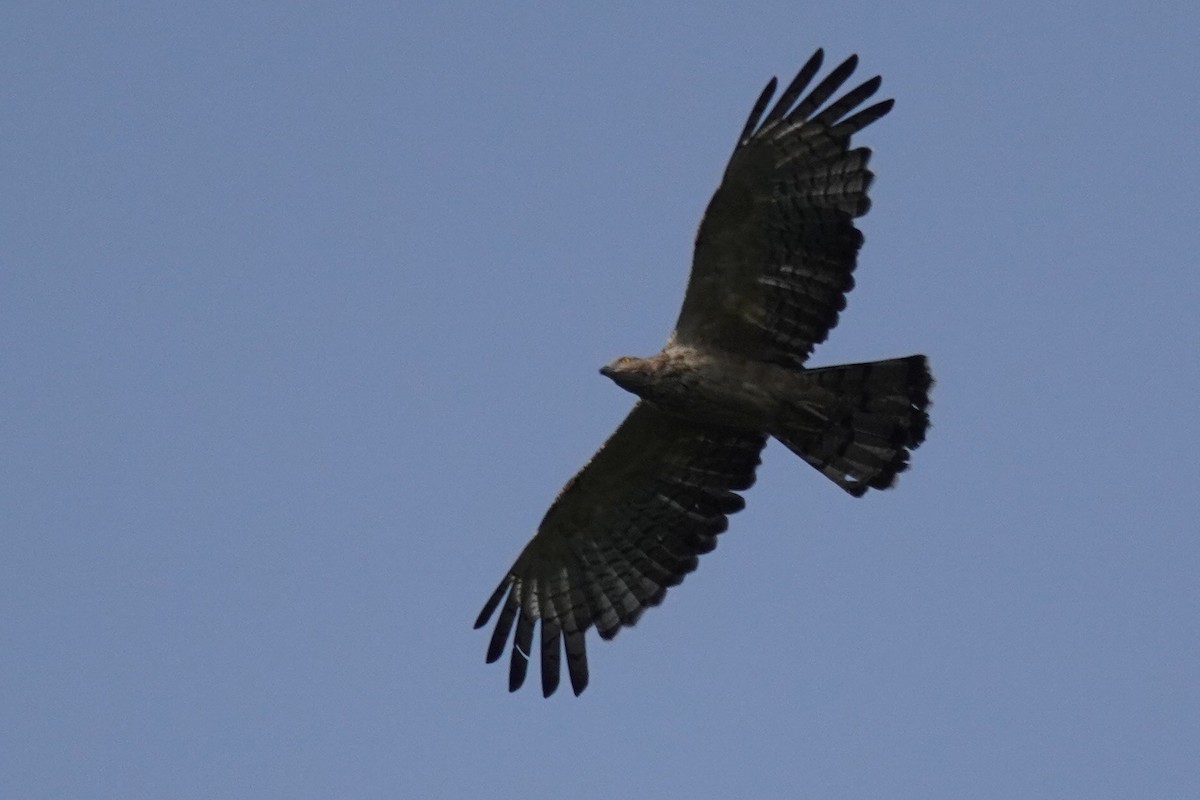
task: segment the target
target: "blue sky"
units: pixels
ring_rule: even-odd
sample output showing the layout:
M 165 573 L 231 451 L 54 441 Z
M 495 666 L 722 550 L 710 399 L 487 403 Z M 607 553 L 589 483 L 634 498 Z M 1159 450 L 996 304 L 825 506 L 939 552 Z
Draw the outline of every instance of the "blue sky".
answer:
M 1200 797 L 1200 544 L 1198 538 L 1200 156 L 1196 148 L 1200 15 L 1193 4 L 841 4 L 624 4 L 580 13 L 554 4 L 5 4 L 0 13 L 0 219 L 0 454 L 0 796 L 18 798 L 618 797 L 1005 798 Z M 615 355 L 657 351 L 678 311 L 696 225 L 753 100 L 771 74 L 788 78 L 818 45 L 834 60 L 858 51 L 863 79 L 879 72 L 897 108 L 859 138 L 875 150 L 874 206 L 850 306 L 814 365 L 927 352 L 936 376 L 932 431 L 897 490 L 854 501 L 776 444 L 718 550 L 637 627 L 590 649 L 593 682 L 584 696 L 507 693 L 504 667 L 482 663 L 487 637 L 470 623 L 558 490 L 624 415 L 632 399 L 595 372 Z

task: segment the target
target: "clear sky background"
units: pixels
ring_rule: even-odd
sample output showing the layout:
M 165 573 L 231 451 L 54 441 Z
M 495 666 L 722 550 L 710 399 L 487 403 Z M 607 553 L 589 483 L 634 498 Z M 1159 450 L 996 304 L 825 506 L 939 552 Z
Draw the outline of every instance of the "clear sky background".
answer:
M 1200 297 L 1199 12 L 1195 3 L 830 3 L 626 4 L 573 12 L 558 4 L 6 4 L 0 10 L 0 790 L 2 798 L 787 797 L 822 798 L 1180 798 L 1200 796 Z M 592 684 L 582 697 L 506 691 L 505 666 L 483 664 L 487 635 L 470 624 L 558 490 L 626 413 L 632 399 L 595 371 L 614 356 L 657 351 L 678 312 L 697 223 L 753 100 L 771 74 L 788 79 L 818 45 L 835 61 L 858 51 L 863 79 L 880 72 L 897 108 L 863 135 L 877 175 L 856 291 L 815 365 L 927 352 L 936 376 L 932 432 L 897 490 L 854 501 L 776 444 L 721 545 L 667 601 L 609 644 L 591 637 Z

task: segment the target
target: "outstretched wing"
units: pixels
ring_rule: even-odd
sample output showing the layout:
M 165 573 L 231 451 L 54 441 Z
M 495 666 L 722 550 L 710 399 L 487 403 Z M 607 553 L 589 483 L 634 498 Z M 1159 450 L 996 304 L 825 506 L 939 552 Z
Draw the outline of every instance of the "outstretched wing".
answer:
M 510 692 L 523 685 L 533 644 L 534 623 L 541 620 L 540 652 L 543 695 L 548 696 L 558 687 L 561 655 L 564 645 L 573 691 L 578 695 L 586 687 L 588 679 L 584 634 L 594 624 L 602 638 L 611 639 L 621 627 L 634 624 L 646 608 L 660 603 L 666 590 L 696 568 L 699 554 L 711 551 L 727 525 L 727 516 L 744 508 L 743 498 L 734 492 L 752 486 L 765 435 L 696 424 L 676 419 L 640 401 L 588 464 L 565 485 L 534 536 L 486 604 L 474 626 L 483 627 L 499 607 L 500 613 L 486 656 L 490 664 L 501 657 L 515 622 L 509 681 Z
M 851 136 L 887 113 L 894 103 L 888 99 L 851 114 L 880 86 L 880 77 L 874 77 L 821 108 L 842 87 L 857 65 L 857 56 L 851 56 L 798 101 L 822 65 L 823 51 L 817 50 L 764 118 L 763 114 L 777 86 L 773 78 L 758 99 L 743 130 L 720 185 L 709 204 L 697 236 L 692 272 L 672 343 L 716 347 L 751 358 L 792 366 L 801 365 L 837 322 L 850 288 L 862 237 L 852 221 L 869 209 L 867 190 L 874 175 L 867 169 L 870 152 L 867 148 L 850 149 Z

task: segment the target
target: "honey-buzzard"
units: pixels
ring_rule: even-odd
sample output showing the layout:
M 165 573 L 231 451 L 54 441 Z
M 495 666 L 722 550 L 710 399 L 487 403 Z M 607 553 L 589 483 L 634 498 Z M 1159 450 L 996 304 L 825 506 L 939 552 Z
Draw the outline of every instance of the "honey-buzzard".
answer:
M 890 111 L 892 99 L 855 110 L 879 89 L 878 75 L 825 106 L 854 71 L 858 57 L 850 56 L 800 99 L 822 64 L 823 51 L 817 50 L 764 117 L 777 83 L 772 78 L 755 104 L 697 233 L 691 277 L 675 328 L 661 352 L 648 358 L 621 357 L 600 372 L 640 398 L 624 421 L 585 467 L 565 485 L 530 541 L 478 615 L 476 629 L 500 611 L 487 653 L 488 663 L 500 658 L 515 624 L 509 676 L 510 692 L 523 685 L 539 619 L 542 690 L 547 697 L 557 689 L 564 650 L 573 691 L 581 693 L 588 683 L 584 633 L 593 625 L 604 640 L 633 623 L 697 566 L 699 555 L 712 550 L 730 515 L 745 507 L 739 492 L 752 486 L 766 439 L 774 437 L 853 496 L 891 486 L 925 436 L 930 376 L 925 356 L 807 369 L 804 362 L 839 320 L 863 238 L 853 221 L 868 211 L 869 149 L 849 147 L 852 136 Z

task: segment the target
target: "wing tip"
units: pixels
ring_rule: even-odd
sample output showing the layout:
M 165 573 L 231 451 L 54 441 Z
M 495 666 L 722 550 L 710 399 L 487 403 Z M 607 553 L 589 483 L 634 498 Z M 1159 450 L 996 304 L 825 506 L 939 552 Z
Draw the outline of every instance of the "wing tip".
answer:
M 473 629 L 479 629 L 485 626 L 492 616 L 503 598 L 504 594 L 513 581 L 513 577 L 511 573 L 503 579 L 486 602 L 476 619 L 473 625 Z
M 758 97 L 747 119 L 736 145 L 735 150 L 749 141 L 752 137 L 778 86 L 778 79 L 774 75 L 768 82 Z

